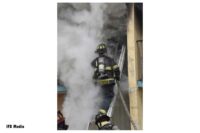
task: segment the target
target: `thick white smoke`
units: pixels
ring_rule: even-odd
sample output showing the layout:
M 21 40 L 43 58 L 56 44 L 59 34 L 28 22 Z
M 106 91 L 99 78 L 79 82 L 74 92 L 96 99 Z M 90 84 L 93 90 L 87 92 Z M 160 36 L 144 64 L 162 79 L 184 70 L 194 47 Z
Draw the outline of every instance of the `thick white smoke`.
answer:
M 68 86 L 68 90 L 67 95 L 64 102 L 62 111 L 65 118 L 67 124 L 69 124 L 69 129 L 86 129 L 88 122 L 91 120 L 92 116 L 96 114 L 98 110 L 98 101 L 100 100 L 99 93 L 99 88 L 96 88 L 93 84 L 92 77 L 93 73 L 93 69 L 91 66 L 91 62 L 96 56 L 94 52 L 97 45 L 101 42 L 102 38 L 102 30 L 104 22 L 103 19 L 103 11 L 106 5 L 104 4 L 90 4 L 90 10 L 83 10 L 79 11 L 67 10 L 61 14 L 63 19 L 58 19 L 58 71 L 60 79 L 64 82 L 65 86 Z

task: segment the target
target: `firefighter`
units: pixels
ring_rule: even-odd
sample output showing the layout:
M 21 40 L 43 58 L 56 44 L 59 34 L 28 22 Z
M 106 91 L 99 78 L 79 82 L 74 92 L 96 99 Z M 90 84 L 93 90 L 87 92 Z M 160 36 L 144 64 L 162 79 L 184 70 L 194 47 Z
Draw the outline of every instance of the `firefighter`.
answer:
M 92 61 L 92 67 L 95 69 L 94 72 L 93 78 L 95 82 L 95 84 L 101 87 L 101 91 L 103 95 L 103 100 L 101 104 L 100 109 L 97 115 L 96 114 L 95 122 L 99 130 L 112 130 L 113 126 L 113 125 L 110 120 L 110 117 L 106 115 L 109 108 L 111 102 L 114 96 L 114 92 L 115 80 L 120 80 L 120 71 L 118 66 L 113 59 L 107 56 L 106 57 L 107 49 L 107 48 L 105 44 L 99 44 L 97 47 L 96 51 L 95 52 L 100 55 Z

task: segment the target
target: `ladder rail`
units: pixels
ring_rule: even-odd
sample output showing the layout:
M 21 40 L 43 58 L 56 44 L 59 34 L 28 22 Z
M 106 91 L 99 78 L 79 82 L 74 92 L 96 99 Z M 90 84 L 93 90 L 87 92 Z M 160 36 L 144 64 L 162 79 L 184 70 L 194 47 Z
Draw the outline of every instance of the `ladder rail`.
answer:
M 123 44 L 122 48 L 118 63 L 118 64 L 120 71 L 120 79 L 121 77 L 124 64 L 126 46 L 124 45 Z M 108 110 L 107 115 L 110 117 L 112 117 L 114 109 L 114 105 L 115 105 L 119 90 L 118 91 L 118 86 L 115 85 L 115 89 L 114 92 L 115 90 L 115 95 L 112 101 Z

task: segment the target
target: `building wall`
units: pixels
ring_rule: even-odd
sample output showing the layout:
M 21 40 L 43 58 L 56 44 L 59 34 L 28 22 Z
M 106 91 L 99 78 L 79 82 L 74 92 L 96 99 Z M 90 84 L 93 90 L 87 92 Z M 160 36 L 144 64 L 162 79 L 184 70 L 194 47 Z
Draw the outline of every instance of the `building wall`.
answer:
M 137 80 L 139 80 L 143 77 L 142 72 L 143 67 L 141 67 L 140 63 L 142 63 L 140 62 L 144 60 L 141 60 L 140 55 L 144 54 L 143 53 L 143 44 L 139 44 L 136 42 L 135 42 L 137 46 L 136 53 L 137 58 L 136 63 L 137 63 L 136 68 L 137 66 L 136 70 L 138 71 L 138 74 L 135 76 L 137 76 Z M 138 20 L 140 19 L 137 13 L 137 11 L 138 10 L 134 9 L 135 13 L 134 11 L 134 18 L 135 16 L 134 22 L 135 24 L 134 28 L 135 26 L 135 41 L 139 40 L 143 40 L 143 34 L 141 21 Z M 143 88 L 138 88 L 138 103 L 139 107 L 138 105 L 139 122 L 138 122 L 141 130 L 143 127 Z
M 141 25 L 142 25 L 140 20 L 139 22 L 139 18 L 137 15 L 137 10 L 136 10 L 134 5 L 132 5 L 132 6 L 129 18 L 127 31 L 128 31 L 127 35 L 128 49 L 128 70 L 129 88 L 130 109 L 130 113 L 135 123 L 136 123 L 137 129 L 143 129 L 143 99 L 142 101 L 143 95 L 143 89 L 137 87 L 137 79 L 138 81 L 141 77 L 141 70 L 142 68 L 137 64 L 141 63 L 139 61 L 140 58 L 138 58 L 139 54 L 139 50 L 137 46 L 137 40 L 143 40 L 142 29 Z M 130 128 L 134 129 L 133 126 Z

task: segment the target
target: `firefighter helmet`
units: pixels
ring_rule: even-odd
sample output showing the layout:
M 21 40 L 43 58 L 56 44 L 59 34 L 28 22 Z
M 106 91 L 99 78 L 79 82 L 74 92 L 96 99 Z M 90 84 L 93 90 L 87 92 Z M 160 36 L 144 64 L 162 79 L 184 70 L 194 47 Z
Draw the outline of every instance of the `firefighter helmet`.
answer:
M 107 52 L 107 47 L 103 42 L 101 45 L 100 43 L 97 47 L 96 51 L 94 52 L 101 54 L 103 54 Z

